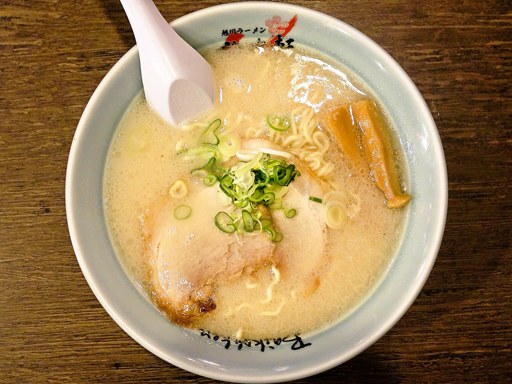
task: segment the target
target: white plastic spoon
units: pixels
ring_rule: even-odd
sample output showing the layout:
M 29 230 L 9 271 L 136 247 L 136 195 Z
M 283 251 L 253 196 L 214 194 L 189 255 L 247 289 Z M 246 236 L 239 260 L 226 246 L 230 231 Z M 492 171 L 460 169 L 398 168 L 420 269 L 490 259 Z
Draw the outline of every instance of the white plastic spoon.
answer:
M 151 0 L 121 0 L 135 36 L 139 52 L 142 79 L 147 103 L 165 120 L 174 125 L 198 115 L 212 106 L 214 98 L 214 81 L 211 68 L 207 61 L 193 48 L 180 37 L 165 20 Z

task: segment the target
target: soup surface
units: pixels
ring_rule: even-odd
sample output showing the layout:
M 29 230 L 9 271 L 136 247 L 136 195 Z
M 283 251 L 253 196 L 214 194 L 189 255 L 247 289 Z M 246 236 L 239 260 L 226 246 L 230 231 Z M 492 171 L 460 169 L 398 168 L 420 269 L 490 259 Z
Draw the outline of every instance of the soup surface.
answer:
M 179 128 L 168 126 L 151 111 L 141 95 L 135 100 L 121 122 L 112 144 L 106 168 L 104 190 L 106 218 L 118 254 L 128 272 L 146 295 L 173 321 L 182 325 L 240 339 L 276 338 L 320 329 L 345 315 L 364 299 L 383 275 L 400 241 L 408 197 L 404 192 L 399 159 L 389 126 L 370 92 L 341 66 L 314 52 L 302 48 L 274 49 L 250 46 L 237 46 L 227 50 L 209 49 L 203 54 L 212 65 L 218 85 L 218 100 L 213 110 Z

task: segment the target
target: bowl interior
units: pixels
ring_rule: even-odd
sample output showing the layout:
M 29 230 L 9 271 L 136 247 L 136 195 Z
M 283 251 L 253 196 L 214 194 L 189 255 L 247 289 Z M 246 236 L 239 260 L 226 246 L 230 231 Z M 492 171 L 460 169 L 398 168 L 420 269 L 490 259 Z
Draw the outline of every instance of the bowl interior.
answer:
M 297 15 L 297 23 L 289 35 L 297 43 L 314 48 L 347 66 L 368 84 L 390 115 L 405 153 L 413 196 L 403 241 L 387 273 L 376 290 L 358 308 L 336 325 L 302 340 L 295 339 L 257 343 L 240 346 L 226 340 L 216 340 L 172 325 L 143 297 L 124 272 L 114 252 L 104 218 L 102 188 L 104 167 L 110 143 L 122 115 L 142 87 L 137 50 L 133 48 L 114 66 L 99 86 L 85 109 L 74 138 L 69 159 L 66 184 L 66 206 L 71 237 L 77 258 L 88 282 L 99 301 L 115 321 L 140 344 L 166 361 L 200 375 L 223 380 L 243 382 L 270 382 L 290 380 L 314 374 L 346 361 L 376 341 L 403 315 L 421 289 L 432 267 L 441 241 L 446 214 L 447 196 L 446 168 L 441 143 L 432 117 L 423 99 L 409 78 L 392 58 L 368 38 L 346 24 L 323 14 L 303 8 L 278 3 L 244 2 L 213 7 L 179 18 L 172 25 L 184 39 L 198 49 L 217 42 L 220 47 L 225 39 L 225 31 L 246 29 L 249 37 L 267 39 L 271 36 L 259 31 L 265 27 L 265 21 L 276 14 L 286 21 Z

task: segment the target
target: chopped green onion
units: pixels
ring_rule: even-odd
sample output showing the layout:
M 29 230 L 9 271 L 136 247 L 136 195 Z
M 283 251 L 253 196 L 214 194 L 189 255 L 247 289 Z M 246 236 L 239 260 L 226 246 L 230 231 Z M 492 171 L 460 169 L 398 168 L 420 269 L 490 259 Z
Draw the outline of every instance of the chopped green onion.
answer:
M 207 186 L 212 186 L 217 182 L 217 178 L 215 175 L 211 174 L 210 174 L 205 177 L 204 176 L 203 183 Z
M 278 165 L 283 165 L 283 161 L 276 159 L 269 158 L 268 154 L 266 157 L 265 164 L 267 169 L 271 169 L 277 166 Z
M 220 127 L 221 123 L 221 119 L 217 119 L 211 122 L 208 128 L 208 129 L 212 129 L 210 130 L 215 131 Z
M 264 186 L 268 184 L 270 180 L 270 176 L 268 172 L 264 169 L 254 170 L 253 172 L 255 176 L 255 180 L 254 181 L 256 185 L 260 186 Z
M 323 201 L 322 199 L 314 196 L 310 196 L 309 199 L 310 200 L 321 204 Z
M 248 232 L 254 232 L 255 222 L 249 211 L 248 211 L 244 209 L 242 212 L 242 218 L 244 226 L 244 229 Z
M 234 200 L 233 203 L 236 207 L 240 208 L 244 208 L 248 206 L 249 204 L 250 203 L 246 200 Z
M 266 192 L 268 193 L 264 193 L 261 200 L 263 202 L 267 205 L 269 205 L 273 203 L 275 199 L 275 194 L 272 192 Z
M 277 165 L 273 168 L 273 172 L 276 180 L 279 185 L 285 185 L 284 182 L 286 181 L 285 176 L 286 178 L 286 174 L 287 168 L 284 167 L 280 165 Z
M 204 137 L 209 141 L 208 143 L 216 146 L 219 144 L 218 131 L 222 123 L 220 119 L 215 119 L 217 120 L 212 121 L 202 135 Z
M 214 221 L 215 221 L 215 225 L 222 231 L 226 233 L 232 233 L 236 231 L 237 227 L 232 218 L 225 212 L 222 211 L 216 214 Z
M 291 209 L 287 211 L 286 210 L 285 215 L 287 218 L 291 218 L 295 217 L 296 213 L 297 213 L 295 209 Z
M 275 199 L 275 193 L 273 192 L 265 192 L 259 189 L 256 189 L 254 193 L 250 196 L 247 198 L 251 201 L 257 203 L 261 203 L 267 205 L 269 205 L 273 203 Z
M 271 241 L 277 243 L 281 241 L 283 237 L 283 235 L 279 232 L 277 232 L 274 228 L 270 227 L 265 228 L 265 230 L 269 235 Z
M 227 195 L 232 198 L 234 197 L 233 186 L 233 179 L 229 174 L 225 174 L 220 180 L 220 181 L 219 185 L 222 191 Z
M 285 131 L 289 128 L 290 124 L 290 123 L 287 117 L 283 116 L 275 115 L 269 115 L 267 118 L 267 122 L 270 128 L 272 128 L 272 129 L 280 132 Z
M 274 172 L 275 178 L 278 184 L 282 186 L 287 186 L 292 182 L 295 177 L 296 173 L 295 169 L 295 165 L 291 164 L 286 167 L 286 168 L 280 165 L 278 165 L 274 168 Z
M 248 197 L 248 199 L 252 202 L 258 203 L 262 201 L 263 200 L 264 192 L 260 189 L 256 189 L 253 194 Z
M 176 207 L 174 211 L 174 217 L 178 220 L 184 220 L 191 216 L 192 211 L 191 207 L 190 207 L 186 205 L 180 205 Z
M 261 206 L 265 206 L 265 210 L 283 210 L 286 217 L 293 218 L 297 213 L 295 209 L 283 209 L 283 199 L 289 189 L 289 184 L 300 174 L 293 164 L 289 164 L 283 159 L 272 158 L 269 154 L 259 152 L 247 161 L 239 162 L 228 169 L 222 168 L 219 164 L 224 165 L 225 158 L 220 149 L 220 145 L 226 145 L 226 150 L 231 150 L 230 146 L 235 144 L 236 138 L 232 138 L 228 135 L 222 136 L 220 143 L 218 134 L 222 124 L 221 119 L 212 121 L 202 136 L 215 137 L 215 144 L 209 143 L 200 144 L 202 148 L 209 148 L 211 154 L 205 164 L 199 168 L 192 170 L 191 174 L 208 186 L 212 186 L 219 182 L 219 187 L 231 201 L 232 206 L 235 210 L 232 216 L 225 212 L 218 212 L 214 220 L 217 227 L 225 233 L 233 233 L 242 229 L 246 232 L 253 232 L 257 227 L 259 231 L 264 230 L 268 232 L 273 242 L 280 242 L 284 236 L 273 227 L 272 219 L 267 216 L 262 218 Z M 269 122 L 282 128 L 290 123 L 286 118 L 279 118 L 274 116 Z M 323 200 L 310 196 L 311 200 L 321 202 Z M 226 139 L 226 143 L 221 142 Z

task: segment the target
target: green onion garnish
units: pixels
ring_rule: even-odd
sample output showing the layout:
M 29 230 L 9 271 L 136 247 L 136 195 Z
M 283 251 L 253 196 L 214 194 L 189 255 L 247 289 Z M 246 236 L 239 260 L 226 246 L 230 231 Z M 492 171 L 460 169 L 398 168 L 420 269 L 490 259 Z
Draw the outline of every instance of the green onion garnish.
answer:
M 293 164 L 289 164 L 283 159 L 273 158 L 268 154 L 259 152 L 250 160 L 246 162 L 239 162 L 226 170 L 218 159 L 225 159 L 218 147 L 219 142 L 219 133 L 223 122 L 219 119 L 212 121 L 202 135 L 204 141 L 200 146 L 201 150 L 198 154 L 212 153 L 204 165 L 191 171 L 191 175 L 197 180 L 202 180 L 206 186 L 212 186 L 219 182 L 219 187 L 231 200 L 232 204 L 235 209 L 231 216 L 225 212 L 219 212 L 215 217 L 215 225 L 224 232 L 231 233 L 239 231 L 252 232 L 257 227 L 268 231 L 273 242 L 280 242 L 283 236 L 272 227 L 272 220 L 267 218 L 261 219 L 260 205 L 270 210 L 283 209 L 283 199 L 288 191 L 288 187 L 300 174 Z M 267 121 L 272 128 L 278 130 L 286 130 L 290 123 L 287 118 L 278 116 L 270 116 Z M 177 218 L 183 219 L 191 215 L 191 208 L 176 210 L 175 214 Z M 284 210 L 286 217 L 291 218 L 297 214 L 295 209 Z M 322 200 L 314 197 L 309 198 L 314 201 L 322 202 Z
M 249 204 L 250 203 L 246 200 L 239 200 L 235 199 L 233 202 L 234 205 L 238 208 L 244 208 L 248 206 Z
M 217 120 L 212 121 L 202 135 L 206 139 L 209 144 L 218 145 L 220 141 L 218 137 L 218 131 L 222 123 L 220 119 L 215 119 Z
M 297 174 L 295 170 L 295 165 L 291 164 L 286 167 L 286 168 L 280 165 L 276 165 L 274 168 L 274 175 L 277 182 L 280 186 L 288 186 L 295 176 Z
M 203 183 L 207 186 L 212 186 L 217 182 L 217 178 L 215 175 L 211 174 L 210 174 L 205 177 L 204 176 Z
M 278 232 L 276 232 L 274 237 L 275 238 L 271 239 L 274 243 L 278 243 L 282 241 L 283 237 L 282 233 Z
M 220 211 L 222 212 L 217 213 L 214 220 L 215 221 L 215 225 L 222 231 L 226 233 L 232 233 L 236 231 L 237 227 L 232 218 L 225 212 Z
M 270 238 L 271 241 L 276 243 L 281 241 L 283 237 L 283 235 L 279 232 L 277 232 L 274 228 L 270 227 L 266 228 L 265 231 L 269 234 Z
M 255 184 L 257 184 L 259 186 L 264 186 L 269 183 L 270 179 L 270 175 L 269 174 L 266 170 L 262 169 L 258 169 L 260 170 L 254 170 L 253 172 L 255 176 Z
M 241 217 L 231 219 L 235 228 L 240 219 L 242 223 L 241 228 L 248 232 L 253 232 L 257 224 L 262 230 L 271 229 L 271 236 L 274 242 L 280 241 L 282 234 L 272 229 L 272 220 L 266 219 L 259 220 L 261 213 L 258 212 L 258 206 L 263 205 L 271 209 L 282 209 L 282 197 L 287 194 L 289 184 L 300 174 L 295 168 L 295 164 L 288 164 L 283 160 L 272 158 L 266 154 L 259 153 L 251 160 L 247 162 L 241 162 L 233 166 L 223 174 L 215 173 L 219 181 L 219 187 L 231 199 L 234 206 L 242 211 Z M 212 159 L 203 168 L 210 170 L 219 169 Z M 285 213 L 290 218 L 296 215 L 296 210 L 290 210 Z M 234 229 L 230 226 L 229 231 Z
M 245 231 L 248 232 L 254 232 L 255 222 L 250 212 L 244 209 L 242 212 L 242 218 L 244 226 Z
M 191 207 L 190 207 L 186 205 L 180 205 L 176 207 L 174 211 L 174 217 L 178 220 L 184 220 L 191 216 L 192 211 Z
M 272 128 L 272 129 L 280 132 L 285 131 L 289 128 L 290 124 L 290 123 L 287 117 L 283 116 L 275 115 L 269 115 L 267 118 L 267 122 L 270 128 Z
M 292 218 L 296 215 L 296 211 L 295 209 L 291 209 L 285 212 L 285 216 L 288 218 Z
M 226 173 L 220 180 L 220 184 L 219 184 L 222 191 L 228 196 L 232 198 L 233 198 L 234 194 L 233 189 L 233 177 Z
M 263 190 L 261 189 L 257 189 L 253 192 L 254 193 L 247 198 L 252 202 L 259 203 L 263 200 L 264 194 Z
M 263 194 L 262 199 L 261 201 L 265 204 L 268 205 L 272 204 L 275 200 L 275 194 L 272 192 L 268 192 Z
M 309 199 L 310 200 L 321 204 L 323 201 L 322 199 L 314 196 L 310 196 Z

